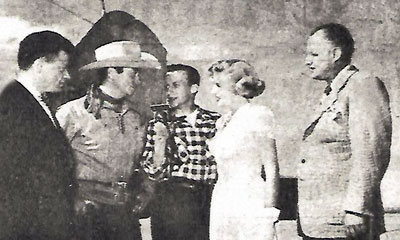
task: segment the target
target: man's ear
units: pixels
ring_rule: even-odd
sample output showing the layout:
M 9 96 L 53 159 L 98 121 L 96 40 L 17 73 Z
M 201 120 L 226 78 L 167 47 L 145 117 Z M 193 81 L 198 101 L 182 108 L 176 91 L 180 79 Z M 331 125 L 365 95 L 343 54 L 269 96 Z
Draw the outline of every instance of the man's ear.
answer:
M 38 70 L 42 68 L 45 60 L 44 57 L 42 57 L 37 59 L 32 63 L 32 64 L 30 68 L 34 68 Z
M 340 47 L 334 47 L 332 50 L 332 57 L 334 61 L 335 62 L 336 62 L 340 59 L 342 55 L 342 51 Z
M 40 73 L 42 72 L 43 64 L 44 66 L 45 61 L 44 57 L 39 57 L 41 58 L 36 59 L 32 64 L 30 68 L 31 69 L 35 72 Z
M 192 94 L 194 94 L 198 92 L 199 86 L 198 84 L 192 84 L 190 90 Z

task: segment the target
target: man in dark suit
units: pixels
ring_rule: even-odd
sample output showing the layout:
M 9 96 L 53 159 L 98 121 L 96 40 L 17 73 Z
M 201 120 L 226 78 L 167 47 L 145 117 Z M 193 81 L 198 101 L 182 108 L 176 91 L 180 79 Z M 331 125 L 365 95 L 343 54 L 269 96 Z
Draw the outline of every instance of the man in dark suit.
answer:
M 0 239 L 71 239 L 73 212 L 72 198 L 74 193 L 72 180 L 73 166 L 72 156 L 65 137 L 60 128 L 56 119 L 42 97 L 44 93 L 61 91 L 65 79 L 69 77 L 67 69 L 74 51 L 73 44 L 58 33 L 46 31 L 29 34 L 20 44 L 18 55 L 18 63 L 20 71 L 16 80 L 9 83 L 0 94 Z

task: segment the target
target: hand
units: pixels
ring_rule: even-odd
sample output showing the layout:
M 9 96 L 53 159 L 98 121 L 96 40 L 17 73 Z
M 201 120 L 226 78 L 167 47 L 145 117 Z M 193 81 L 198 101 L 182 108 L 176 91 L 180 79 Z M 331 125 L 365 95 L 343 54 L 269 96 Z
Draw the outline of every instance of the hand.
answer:
M 363 239 L 362 236 L 366 235 L 367 229 L 367 224 L 362 216 L 358 216 L 350 213 L 346 213 L 345 217 L 344 222 L 347 227 L 346 239 Z
M 77 213 L 79 215 L 84 215 L 90 211 L 90 209 L 93 209 L 98 207 L 99 206 L 95 203 L 89 200 L 84 200 L 78 199 L 80 200 L 75 201 L 74 207 L 75 213 Z
M 100 146 L 95 140 L 91 139 L 92 140 L 86 140 L 84 143 L 85 147 L 86 145 L 87 150 L 95 150 L 99 148 Z
M 363 217 L 355 215 L 350 213 L 346 213 L 344 221 L 345 225 L 355 225 L 364 224 L 364 221 Z
M 135 215 L 139 215 L 146 207 L 149 203 L 153 195 L 147 192 L 142 192 L 135 197 L 133 206 L 132 207 L 131 212 Z
M 164 162 L 165 156 L 165 150 L 167 142 L 168 136 L 168 132 L 167 128 L 164 124 L 160 122 L 156 122 L 154 126 L 155 135 L 154 138 L 154 157 L 153 155 L 154 166 L 157 168 L 161 167 Z
M 154 126 L 155 136 L 155 141 L 166 141 L 169 135 L 167 127 L 162 123 L 160 122 L 156 122 Z
M 216 129 L 221 130 L 228 124 L 231 119 L 233 115 L 233 112 L 231 111 L 221 116 L 216 122 Z
M 150 202 L 154 195 L 156 186 L 157 183 L 155 181 L 151 180 L 146 176 L 143 176 L 141 183 L 136 185 L 141 189 L 141 190 L 131 202 L 130 200 L 130 208 L 131 206 L 130 212 L 131 210 L 134 215 L 140 215 L 140 214 L 146 207 Z M 135 197 L 135 194 L 131 195 Z

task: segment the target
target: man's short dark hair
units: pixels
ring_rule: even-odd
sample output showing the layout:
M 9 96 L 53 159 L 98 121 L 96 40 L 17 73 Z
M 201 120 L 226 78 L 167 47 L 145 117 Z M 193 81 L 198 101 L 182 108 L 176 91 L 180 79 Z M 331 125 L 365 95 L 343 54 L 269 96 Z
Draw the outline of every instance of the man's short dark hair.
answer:
M 200 75 L 198 71 L 193 67 L 188 65 L 180 64 L 172 64 L 167 66 L 167 72 L 184 71 L 186 72 L 187 76 L 188 79 L 187 79 L 189 86 L 196 84 L 199 85 L 200 83 Z
M 349 30 L 343 25 L 336 23 L 327 23 L 329 24 L 324 24 L 317 27 L 311 32 L 310 36 L 311 36 L 315 33 L 320 30 L 323 30 L 327 39 L 333 43 L 336 47 L 340 47 L 342 51 L 341 61 L 346 64 L 350 64 L 351 60 L 354 50 L 354 40 Z
M 40 32 L 36 32 L 29 35 L 22 40 L 19 45 L 18 58 L 18 65 L 21 70 L 26 70 L 30 68 L 35 61 L 35 60 L 40 58 L 45 57 L 47 61 L 51 61 L 57 56 L 60 51 L 65 51 L 70 57 L 73 56 L 74 51 L 74 47 L 72 43 L 61 35 L 55 32 L 49 31 L 42 31 Z

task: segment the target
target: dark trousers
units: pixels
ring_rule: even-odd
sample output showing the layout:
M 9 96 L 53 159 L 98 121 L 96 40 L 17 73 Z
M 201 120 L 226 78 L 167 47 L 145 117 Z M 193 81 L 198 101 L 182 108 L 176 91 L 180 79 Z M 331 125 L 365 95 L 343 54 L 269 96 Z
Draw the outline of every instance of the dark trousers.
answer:
M 160 184 L 153 202 L 151 221 L 152 240 L 209 240 L 210 203 L 213 186 L 206 184 L 183 184 L 172 181 L 168 181 L 168 182 Z
M 130 215 L 127 208 L 123 206 L 115 206 L 102 204 L 97 206 L 91 205 L 90 204 L 86 206 L 86 213 L 77 215 L 77 239 L 82 240 L 141 240 L 141 234 L 139 220 Z

